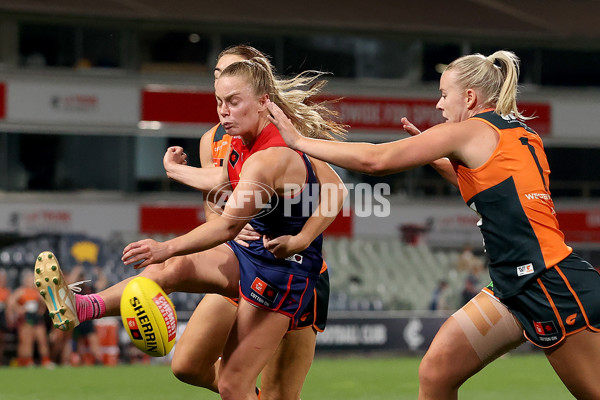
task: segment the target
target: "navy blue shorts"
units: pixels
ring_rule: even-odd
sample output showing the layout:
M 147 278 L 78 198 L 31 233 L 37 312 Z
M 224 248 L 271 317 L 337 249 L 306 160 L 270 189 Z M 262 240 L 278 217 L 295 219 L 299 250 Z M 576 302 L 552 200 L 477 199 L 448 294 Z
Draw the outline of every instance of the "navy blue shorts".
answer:
M 229 241 L 229 245 L 237 256 L 240 268 L 240 296 L 252 304 L 267 310 L 278 312 L 291 318 L 290 329 L 295 329 L 299 322 L 305 310 L 314 296 L 314 291 L 323 262 L 322 258 L 314 257 L 302 257 L 302 264 L 308 272 L 307 274 L 299 273 L 298 262 L 290 260 L 278 260 L 274 262 L 267 260 L 261 255 L 255 255 L 249 249 Z
M 330 292 L 330 287 L 329 272 L 325 265 L 314 288 L 314 294 L 311 300 L 303 311 L 296 326 L 290 330 L 297 330 L 312 327 L 315 331 L 322 332 L 325 330 L 328 316 L 328 311 Z M 236 307 L 239 305 L 239 298 L 234 298 L 224 297 Z
M 596 269 L 577 255 L 573 253 L 553 267 L 547 270 L 537 279 L 527 286 L 524 291 L 502 301 L 510 310 L 523 326 L 525 337 L 538 347 L 549 348 L 561 342 L 566 336 L 587 329 L 600 333 L 600 275 Z

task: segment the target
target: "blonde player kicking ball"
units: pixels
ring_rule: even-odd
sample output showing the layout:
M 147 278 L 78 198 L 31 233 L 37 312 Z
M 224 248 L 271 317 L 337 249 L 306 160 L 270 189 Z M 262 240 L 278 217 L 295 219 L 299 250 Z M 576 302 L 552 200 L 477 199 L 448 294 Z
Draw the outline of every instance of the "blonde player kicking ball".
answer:
M 197 307 L 191 318 L 189 326 L 180 337 L 172 360 L 172 370 L 176 377 L 184 382 L 217 391 L 219 357 L 222 352 L 225 340 L 233 322 L 238 301 L 215 294 L 207 294 Z M 329 293 L 329 279 L 325 263 L 316 286 L 313 301 L 308 306 L 297 328 L 287 333 L 283 339 L 276 354 L 262 371 L 261 376 L 262 399 L 298 399 L 306 376 L 313 359 L 317 332 L 325 330 Z M 285 258 L 304 249 L 335 217 L 315 216 L 310 218 L 300 235 L 279 237 L 268 242 L 265 246 L 279 258 Z M 203 135 L 200 142 L 200 156 L 203 167 L 221 167 L 228 153 L 232 138 L 219 123 Z M 169 177 L 187 185 L 198 188 L 196 180 L 200 176 L 194 168 L 187 165 L 185 153 L 181 147 L 171 147 L 165 154 L 164 165 Z M 337 214 L 346 195 L 343 183 L 330 167 L 318 160 L 311 160 L 319 182 L 336 188 L 335 196 L 322 198 L 320 208 L 335 210 L 328 215 Z M 216 79 L 227 66 L 234 62 L 251 59 L 255 57 L 267 57 L 251 46 L 239 45 L 228 48 L 220 53 L 214 72 Z M 261 236 L 248 224 L 238 236 L 237 242 L 247 247 L 250 240 L 262 240 Z M 205 192 L 205 213 L 208 219 L 215 217 L 217 206 Z
M 223 398 L 236 398 L 242 393 L 253 398 L 253 383 L 258 373 L 257 367 L 263 363 L 279 341 L 270 341 L 273 334 L 278 337 L 284 322 L 293 317 L 292 326 L 296 325 L 299 315 L 297 311 L 308 298 L 298 297 L 298 290 L 308 290 L 312 285 L 311 280 L 321 269 L 321 264 L 313 264 L 313 250 L 305 250 L 299 260 L 304 260 L 302 269 L 293 263 L 285 267 L 288 275 L 296 270 L 297 276 L 287 288 L 293 290 L 283 297 L 296 301 L 280 303 L 278 313 L 290 317 L 282 319 L 275 314 L 264 314 L 259 310 L 264 306 L 269 307 L 269 302 L 259 302 L 258 308 L 248 308 L 247 304 L 253 296 L 251 286 L 253 272 L 250 254 L 259 250 L 260 241 L 251 242 L 249 251 L 242 246 L 234 246 L 234 242 L 229 243 L 235 254 L 223 247 L 211 247 L 238 230 L 248 217 L 240 218 L 237 214 L 254 211 L 229 206 L 229 201 L 222 216 L 207 223 L 186 235 L 163 244 L 148 240 L 138 242 L 126 247 L 124 258 L 126 264 L 134 264 L 143 259 L 142 267 L 161 261 L 174 249 L 174 254 L 190 254 L 170 259 L 166 267 L 177 270 L 177 284 L 184 286 L 186 291 L 198 291 L 203 292 L 218 291 L 229 296 L 236 295 L 239 278 L 238 271 L 242 273 L 242 290 L 243 298 L 238 309 L 235 322 L 223 355 L 219 380 L 219 391 Z M 248 125 L 243 116 L 264 121 L 263 95 L 257 98 L 252 96 L 267 90 L 261 86 L 253 87 L 255 73 L 262 78 L 257 81 L 269 86 L 268 93 L 281 99 L 281 95 L 268 76 L 268 70 L 260 59 L 247 63 L 235 63 L 238 68 L 226 68 L 223 73 L 229 71 L 227 83 L 223 83 L 221 95 L 223 106 L 221 116 L 225 121 L 224 126 L 252 141 L 260 132 L 261 144 L 252 147 L 245 163 L 237 163 L 238 159 L 229 159 L 230 175 L 244 171 L 244 178 L 260 182 L 264 179 L 276 188 L 285 183 L 281 178 L 294 180 L 301 177 L 294 174 L 301 173 L 305 179 L 308 158 L 304 160 L 304 168 L 297 169 L 295 158 L 282 162 L 273 157 L 280 153 L 279 149 L 285 150 L 276 140 L 275 131 L 261 123 L 257 125 L 253 122 Z M 261 231 L 274 237 L 287 232 L 292 233 L 300 227 L 301 218 L 289 226 L 281 225 L 286 220 L 269 213 L 270 222 L 256 221 Z M 237 105 L 259 110 L 257 115 L 244 113 L 238 114 Z M 316 123 L 320 132 L 329 131 L 336 126 L 326 123 Z M 272 274 L 264 279 L 273 281 L 276 289 L 281 276 Z M 247 190 L 253 186 L 242 179 L 237 187 Z M 261 160 L 272 154 L 267 161 L 269 168 L 261 167 Z M 160 285 L 165 289 L 175 283 L 167 280 Z M 268 177 L 272 172 L 277 178 L 272 183 Z M 302 106 L 293 102 L 286 105 L 292 108 Z M 233 166 L 244 166 L 242 171 L 232 170 Z M 298 280 L 301 276 L 307 279 L 302 285 Z M 308 275 L 302 270 L 310 266 Z M 226 222 L 233 227 L 221 227 Z M 235 189 L 231 198 L 237 199 Z M 284 151 L 287 157 L 295 154 Z M 303 120 L 299 120 L 299 126 L 304 126 Z M 237 149 L 244 153 L 244 146 Z M 276 265 L 283 262 L 272 260 Z M 114 288 L 105 299 L 115 292 Z M 268 225 L 277 221 L 277 226 Z M 239 342 L 240 337 L 248 339 Z M 194 252 L 211 248 L 200 253 Z M 307 134 L 312 129 L 307 126 Z M 218 84 L 224 79 L 221 75 Z M 268 176 L 262 176 L 265 170 Z M 238 369 L 243 364 L 244 370 Z M 271 146 L 262 150 L 265 145 Z M 263 257 L 268 256 L 262 251 Z

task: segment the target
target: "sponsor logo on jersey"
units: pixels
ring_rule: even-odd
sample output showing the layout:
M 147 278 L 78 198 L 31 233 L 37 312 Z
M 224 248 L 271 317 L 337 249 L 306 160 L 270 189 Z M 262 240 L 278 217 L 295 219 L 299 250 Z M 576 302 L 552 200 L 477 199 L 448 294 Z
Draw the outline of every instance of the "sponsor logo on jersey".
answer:
M 303 256 L 298 254 L 294 254 L 294 255 L 288 257 L 284 260 L 295 262 L 301 264 L 302 264 L 303 260 Z
M 251 297 L 255 300 L 265 305 L 270 306 L 277 297 L 279 293 L 275 288 L 264 281 L 260 278 L 256 277 L 251 286 L 252 291 Z
M 551 200 L 551 195 L 550 195 L 546 193 L 527 193 L 523 195 L 530 200 L 535 200 L 539 199 L 544 200 Z
M 528 264 L 527 264 L 520 266 L 517 267 L 517 275 L 520 276 L 528 275 L 534 273 L 534 272 L 533 264 L 531 263 Z
M 228 141 L 227 140 L 223 140 L 219 142 L 217 143 L 219 144 L 215 143 L 213 145 L 213 151 L 216 153 L 220 152 L 224 147 L 229 145 Z
M 535 330 L 538 335 L 543 336 L 553 335 L 558 333 L 558 331 L 553 321 L 549 321 L 539 322 L 533 321 L 533 323 Z
M 232 149 L 229 158 L 229 162 L 233 168 L 234 168 L 239 160 L 239 153 L 234 149 Z

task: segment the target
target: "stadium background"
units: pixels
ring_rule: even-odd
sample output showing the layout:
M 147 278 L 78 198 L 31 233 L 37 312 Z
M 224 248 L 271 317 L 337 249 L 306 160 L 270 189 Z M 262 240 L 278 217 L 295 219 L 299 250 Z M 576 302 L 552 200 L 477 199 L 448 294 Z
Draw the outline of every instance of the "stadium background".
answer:
M 352 126 L 348 140 L 384 141 L 404 137 L 399 119 L 406 115 L 422 129 L 441 121 L 440 113 L 435 111 L 440 65 L 466 53 L 513 49 L 522 60 L 520 104 L 526 111 L 539 117 L 531 124 L 543 135 L 552 171 L 552 195 L 568 242 L 596 265 L 600 265 L 600 151 L 600 27 L 595 19 L 600 11 L 600 2 L 512 1 L 465 0 L 452 2 L 340 1 L 291 3 L 178 1 L 118 0 L 101 2 L 0 0 L 0 265 L 16 285 L 20 271 L 33 265 L 34 258 L 41 250 L 54 249 L 66 270 L 77 264 L 102 267 L 112 283 L 133 274 L 118 263 L 124 243 L 150 235 L 160 239 L 182 233 L 203 221 L 199 194 L 167 179 L 160 163 L 166 146 L 182 145 L 197 165 L 199 136 L 217 121 L 212 92 L 212 70 L 217 53 L 226 46 L 246 42 L 273 56 L 273 63 L 282 75 L 313 68 L 331 72 L 329 94 L 344 97 L 339 107 L 343 120 Z M 461 202 L 457 192 L 427 167 L 382 178 L 338 170 L 346 183 L 390 184 L 391 217 L 357 216 L 352 205 L 327 231 L 326 257 L 330 265 L 332 285 L 331 317 L 327 333 L 320 336 L 317 354 L 394 351 L 417 354 L 423 352 L 448 312 L 427 312 L 430 295 L 441 278 L 449 281 L 457 302 L 466 274 L 455 267 L 461 248 L 468 243 L 479 256 L 483 251 L 472 213 Z M 172 297 L 183 321 L 201 296 L 175 293 Z M 111 359 L 125 344 L 110 342 L 106 349 Z M 73 251 L 74 244 L 91 243 L 84 252 Z M 102 332 L 112 333 L 116 325 L 108 321 Z

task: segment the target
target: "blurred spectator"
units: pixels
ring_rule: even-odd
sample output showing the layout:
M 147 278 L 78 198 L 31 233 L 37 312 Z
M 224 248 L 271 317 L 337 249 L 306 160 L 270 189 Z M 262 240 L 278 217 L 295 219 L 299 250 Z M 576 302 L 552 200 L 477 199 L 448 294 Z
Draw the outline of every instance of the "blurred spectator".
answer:
M 477 263 L 477 258 L 473 252 L 473 247 L 469 244 L 465 244 L 461 252 L 458 257 L 457 264 L 457 269 L 460 271 L 471 271 L 471 268 L 476 261 Z
M 71 343 L 72 339 L 72 331 L 63 331 L 59 329 L 49 329 L 50 354 L 51 360 L 58 365 L 70 365 L 70 359 L 72 351 L 72 347 Z
M 463 305 L 465 304 L 479 292 L 483 286 L 481 280 L 484 267 L 482 259 L 475 258 L 471 265 L 469 273 L 465 280 L 464 286 L 462 292 L 462 301 Z
M 449 299 L 451 292 L 447 281 L 441 280 L 438 285 L 434 290 L 432 296 L 429 309 L 433 311 L 438 310 L 451 310 L 452 308 L 449 303 Z
M 37 349 L 43 366 L 50 368 L 55 365 L 50 359 L 47 327 L 45 323 L 46 308 L 42 298 L 35 287 L 33 272 L 26 271 L 22 274 L 21 285 L 12 294 L 9 299 L 7 310 L 8 317 L 16 326 L 18 338 L 17 353 L 19 366 L 34 366 L 34 352 L 37 343 Z
M 72 365 L 83 365 L 101 364 L 102 357 L 98 334 L 95 329 L 95 324 L 94 320 L 89 320 L 81 323 L 72 331 L 72 352 L 70 356 L 70 361 Z M 106 278 L 101 268 L 95 267 L 92 274 L 86 273 L 86 269 L 79 265 L 74 267 L 69 276 L 68 280 L 72 283 L 77 283 L 81 290 L 80 294 L 86 294 L 98 292 L 105 288 L 107 284 Z M 91 281 L 87 279 L 89 275 L 95 275 Z
M 5 346 L 6 334 L 9 330 L 8 322 L 6 314 L 6 309 L 8 300 L 10 296 L 11 291 L 9 287 L 7 287 L 7 275 L 5 269 L 0 269 L 0 365 L 4 365 L 4 350 Z

